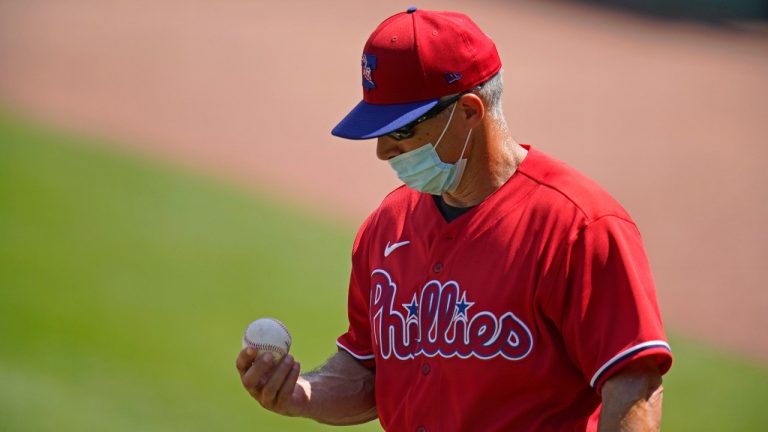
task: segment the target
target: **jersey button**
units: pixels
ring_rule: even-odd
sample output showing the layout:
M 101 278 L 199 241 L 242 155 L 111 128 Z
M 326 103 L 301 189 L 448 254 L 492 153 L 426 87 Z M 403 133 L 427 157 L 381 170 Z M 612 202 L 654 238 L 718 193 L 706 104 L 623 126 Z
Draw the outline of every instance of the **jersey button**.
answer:
M 427 375 L 430 373 L 431 369 L 430 365 L 426 363 L 424 363 L 421 368 L 423 375 Z
M 434 272 L 437 273 L 441 272 L 443 268 L 443 264 L 439 262 L 434 264 L 433 269 Z
M 418 432 L 426 432 L 427 430 L 424 426 L 420 426 L 415 430 Z

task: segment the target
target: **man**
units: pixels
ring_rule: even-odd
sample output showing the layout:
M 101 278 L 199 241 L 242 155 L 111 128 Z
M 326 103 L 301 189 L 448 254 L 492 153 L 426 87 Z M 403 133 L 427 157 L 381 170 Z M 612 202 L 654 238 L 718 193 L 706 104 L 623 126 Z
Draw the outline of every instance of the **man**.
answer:
M 464 14 L 409 9 L 384 21 L 369 38 L 362 57 L 364 99 L 333 131 L 334 135 L 354 139 L 377 138 L 377 157 L 389 162 L 406 185 L 391 192 L 363 224 L 354 243 L 348 307 L 350 327 L 337 341 L 339 350 L 322 368 L 299 377 L 299 363 L 289 356 L 273 367 L 270 355 L 243 350 L 236 361 L 243 385 L 262 406 L 277 413 L 341 425 L 359 423 L 378 418 L 385 430 L 446 431 L 659 430 L 661 415 L 661 375 L 670 368 L 671 356 L 664 334 L 649 266 L 636 226 L 622 207 L 596 184 L 564 164 L 531 147 L 518 145 L 511 137 L 501 109 L 501 63 L 493 42 Z

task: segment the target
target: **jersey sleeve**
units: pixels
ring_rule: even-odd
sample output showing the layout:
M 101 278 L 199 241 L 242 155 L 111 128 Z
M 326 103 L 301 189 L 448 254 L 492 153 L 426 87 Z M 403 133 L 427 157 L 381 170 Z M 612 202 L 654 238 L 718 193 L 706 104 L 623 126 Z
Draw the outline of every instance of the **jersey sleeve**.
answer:
M 633 222 L 614 216 L 605 216 L 590 223 L 580 231 L 571 245 L 566 262 L 567 284 L 559 294 L 552 295 L 548 303 L 550 315 L 560 330 L 567 350 L 572 360 L 599 394 L 604 381 L 629 363 L 642 358 L 648 358 L 656 362 L 662 375 L 671 367 L 671 351 L 665 336 L 649 264 L 639 232 Z
M 374 355 L 372 346 L 369 313 L 370 267 L 368 258 L 369 240 L 369 232 L 374 213 L 366 219 L 357 233 L 352 250 L 352 268 L 350 278 L 348 296 L 348 317 L 349 325 L 348 330 L 337 339 L 338 348 L 345 351 L 369 368 L 373 366 Z

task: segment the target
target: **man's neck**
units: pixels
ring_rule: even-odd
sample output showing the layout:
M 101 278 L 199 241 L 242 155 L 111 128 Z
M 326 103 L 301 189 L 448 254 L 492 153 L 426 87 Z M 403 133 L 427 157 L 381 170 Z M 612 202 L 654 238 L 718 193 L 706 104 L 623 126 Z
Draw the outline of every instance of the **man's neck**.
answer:
M 444 202 L 451 206 L 458 207 L 469 207 L 477 205 L 501 187 L 511 177 L 527 155 L 527 150 L 514 141 L 506 129 L 497 128 L 485 129 L 484 133 L 478 134 L 476 144 L 474 145 L 459 187 L 454 192 L 442 194 Z M 476 145 L 481 143 L 482 141 L 486 145 Z

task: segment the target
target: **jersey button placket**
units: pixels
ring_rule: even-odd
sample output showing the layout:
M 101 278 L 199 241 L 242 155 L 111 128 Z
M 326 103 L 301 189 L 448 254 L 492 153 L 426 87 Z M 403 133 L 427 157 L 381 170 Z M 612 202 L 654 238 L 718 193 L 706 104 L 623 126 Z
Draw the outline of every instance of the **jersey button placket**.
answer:
M 441 235 L 442 242 L 437 242 L 445 244 L 447 242 L 452 242 L 455 238 L 455 234 L 452 232 L 446 232 Z M 432 269 L 433 273 L 437 274 L 442 272 L 444 268 L 444 263 L 437 261 L 433 264 Z M 443 248 L 447 246 L 442 246 L 444 247 L 440 248 L 439 246 L 437 250 L 445 250 Z

